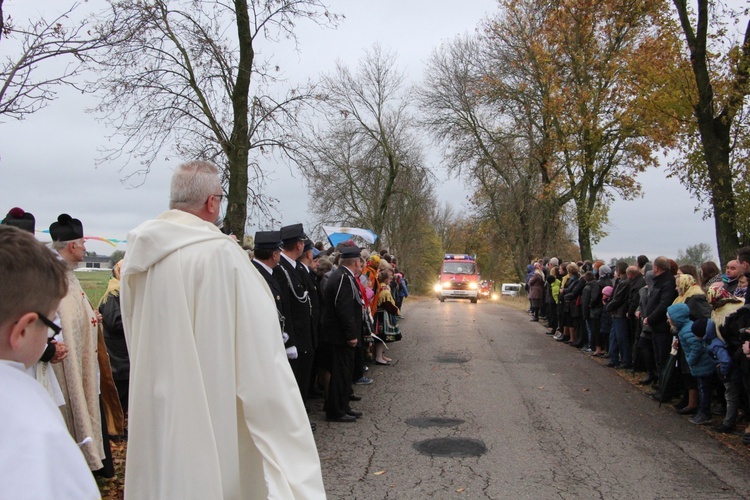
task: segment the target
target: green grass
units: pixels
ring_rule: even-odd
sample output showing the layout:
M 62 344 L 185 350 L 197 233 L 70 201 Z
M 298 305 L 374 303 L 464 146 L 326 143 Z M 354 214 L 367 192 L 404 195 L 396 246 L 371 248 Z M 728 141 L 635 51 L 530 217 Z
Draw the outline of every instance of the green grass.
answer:
M 81 284 L 82 287 L 95 309 L 106 290 L 107 285 L 111 277 L 111 271 L 91 271 L 89 272 L 76 272 L 76 276 Z

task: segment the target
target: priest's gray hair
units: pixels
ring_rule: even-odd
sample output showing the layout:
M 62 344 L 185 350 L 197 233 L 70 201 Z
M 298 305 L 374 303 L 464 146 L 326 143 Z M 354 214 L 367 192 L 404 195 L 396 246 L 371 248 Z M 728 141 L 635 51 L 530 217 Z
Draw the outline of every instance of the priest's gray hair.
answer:
M 211 195 L 221 194 L 221 184 L 219 178 L 219 168 L 212 163 L 205 161 L 190 161 L 178 166 L 172 177 L 169 208 L 188 211 L 199 210 L 206 202 Z

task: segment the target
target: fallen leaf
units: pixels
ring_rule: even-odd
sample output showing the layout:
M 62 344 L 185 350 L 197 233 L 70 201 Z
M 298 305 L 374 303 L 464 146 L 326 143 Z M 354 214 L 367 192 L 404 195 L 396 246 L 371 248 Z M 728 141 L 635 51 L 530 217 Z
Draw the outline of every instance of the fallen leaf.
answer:
M 585 388 L 581 391 L 585 392 L 589 392 L 591 390 L 587 388 Z
M 466 489 L 464 488 L 460 488 L 455 491 L 457 492 L 462 492 Z
M 379 471 L 372 474 L 377 476 L 385 474 L 386 471 L 385 470 L 381 470 L 383 471 Z
M 539 386 L 538 389 L 543 390 L 544 388 L 544 386 Z

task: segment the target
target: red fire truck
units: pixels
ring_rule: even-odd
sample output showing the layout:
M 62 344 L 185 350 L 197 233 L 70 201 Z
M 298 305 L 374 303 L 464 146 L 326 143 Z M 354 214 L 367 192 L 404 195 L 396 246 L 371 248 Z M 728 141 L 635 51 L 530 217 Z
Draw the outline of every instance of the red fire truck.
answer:
M 469 299 L 473 303 L 477 303 L 479 296 L 479 283 L 480 279 L 479 270 L 476 262 L 476 258 L 467 254 L 446 254 L 441 267 L 441 271 L 439 280 L 434 289 L 439 300 L 443 303 L 446 298 L 465 299 Z

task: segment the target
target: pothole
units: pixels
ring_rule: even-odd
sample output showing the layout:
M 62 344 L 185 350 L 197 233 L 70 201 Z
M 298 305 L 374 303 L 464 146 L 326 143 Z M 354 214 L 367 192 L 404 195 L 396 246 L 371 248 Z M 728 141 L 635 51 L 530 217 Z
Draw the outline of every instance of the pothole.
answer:
M 418 442 L 413 445 L 416 450 L 424 455 L 450 457 L 456 458 L 467 457 L 477 457 L 486 453 L 487 449 L 484 443 L 478 439 L 447 437 L 445 438 L 438 438 L 430 439 Z
M 405 420 L 406 424 L 422 428 L 435 427 L 454 427 L 464 423 L 464 420 L 458 419 L 435 417 L 425 417 L 423 418 L 412 418 Z
M 456 353 L 445 353 L 438 356 L 434 359 L 440 363 L 465 363 L 469 361 L 469 358 L 460 354 Z

